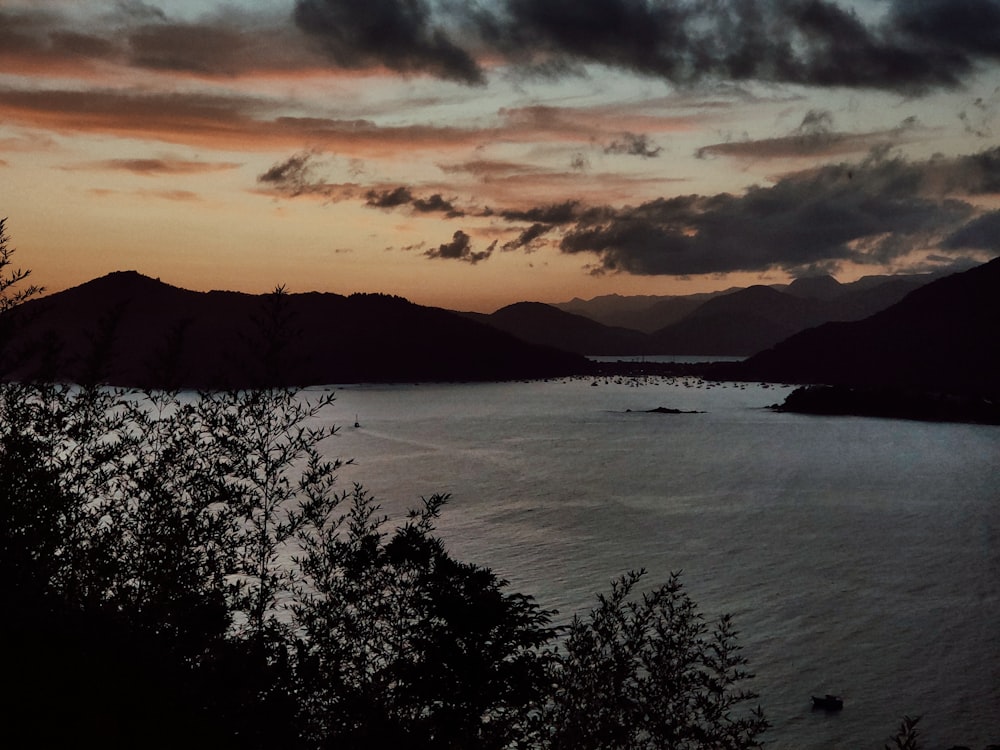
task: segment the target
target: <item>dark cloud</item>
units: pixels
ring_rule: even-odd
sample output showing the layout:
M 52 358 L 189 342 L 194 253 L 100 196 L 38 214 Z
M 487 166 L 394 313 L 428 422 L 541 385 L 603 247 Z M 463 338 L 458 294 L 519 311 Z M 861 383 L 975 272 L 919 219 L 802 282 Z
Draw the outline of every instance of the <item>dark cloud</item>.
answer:
M 941 246 L 947 249 L 978 249 L 1000 253 L 1000 211 L 992 211 L 973 220 L 946 238 Z
M 116 45 L 111 41 L 96 35 L 81 33 L 73 31 L 53 31 L 49 37 L 52 51 L 58 56 L 70 58 L 88 58 L 100 60 L 113 58 L 117 53 Z
M 61 67 L 108 61 L 119 62 L 137 67 L 191 73 L 206 76 L 231 76 L 263 70 L 294 70 L 315 65 L 323 60 L 303 43 L 301 33 L 288 23 L 276 22 L 275 17 L 231 11 L 191 22 L 173 22 L 159 9 L 140 3 L 120 3 L 110 14 L 98 14 L 88 27 L 81 26 L 78 21 L 50 12 L 0 11 L 0 36 L 4 41 L 0 55 L 36 66 Z
M 568 200 L 561 203 L 523 209 L 509 210 L 502 212 L 502 217 L 510 221 L 529 222 L 556 225 L 563 225 L 573 222 L 580 218 L 583 208 L 577 200 Z
M 633 155 L 648 158 L 658 157 L 663 147 L 655 146 L 648 135 L 625 132 L 619 138 L 608 144 L 604 149 L 604 154 L 616 154 Z
M 395 208 L 401 206 L 408 205 L 413 202 L 414 197 L 410 189 L 404 186 L 400 186 L 392 189 L 378 190 L 369 190 L 366 194 L 366 205 L 379 208 Z
M 692 195 L 656 199 L 636 206 L 617 208 L 606 206 L 585 207 L 575 201 L 501 213 L 507 221 L 531 223 L 504 246 L 504 250 L 531 249 L 531 243 L 546 234 L 559 232 L 559 247 L 564 253 L 597 255 L 599 271 L 652 275 L 686 275 L 783 269 L 793 272 L 847 261 L 868 264 L 893 262 L 919 249 L 996 249 L 1000 228 L 998 213 L 983 215 L 961 197 L 1000 190 L 1000 148 L 957 158 L 911 162 L 878 152 L 855 164 L 830 165 L 784 177 L 771 186 L 754 186 L 742 194 Z
M 911 91 L 958 84 L 982 58 L 993 56 L 998 24 L 976 26 L 970 22 L 977 12 L 988 21 L 997 9 L 997 2 L 918 2 L 899 0 L 887 23 L 872 27 L 846 8 L 828 0 L 722 0 L 695 4 L 678 0 L 612 0 L 583 4 L 569 0 L 506 0 L 501 16 L 481 22 L 482 36 L 513 59 L 536 61 L 542 58 L 598 63 L 689 85 L 708 79 L 741 81 L 754 80 L 812 85 L 862 87 Z M 940 17 L 939 29 L 919 22 L 921 5 L 926 5 Z
M 443 27 L 434 21 L 430 3 L 419 0 L 297 0 L 293 17 L 299 28 L 319 41 L 326 53 L 337 65 L 347 68 L 364 68 L 382 64 L 399 73 L 425 73 L 466 83 L 483 83 L 482 72 L 470 53 L 453 42 Z
M 164 24 L 143 26 L 128 37 L 132 64 L 139 67 L 206 74 L 221 74 L 232 75 L 247 67 L 245 62 L 251 51 L 259 48 L 254 39 L 237 29 L 216 25 L 186 23 Z
M 490 257 L 497 243 L 493 242 L 484 251 L 476 251 L 472 249 L 470 236 L 464 232 L 459 230 L 454 233 L 452 241 L 441 245 L 436 249 L 426 251 L 425 255 L 430 258 L 455 259 L 475 264 Z
M 438 192 L 426 198 L 416 197 L 411 188 L 404 186 L 399 186 L 394 188 L 372 189 L 366 193 L 366 205 L 370 207 L 392 209 L 407 206 L 420 213 L 441 213 L 450 218 L 463 216 L 464 212 L 456 208 L 452 202 L 444 199 Z
M 699 148 L 695 153 L 695 157 L 725 156 L 758 159 L 800 157 L 805 156 L 829 156 L 870 151 L 874 148 L 890 147 L 902 143 L 910 133 L 921 127 L 916 117 L 905 118 L 897 127 L 885 130 L 856 133 L 843 132 L 835 130 L 833 114 L 827 110 L 814 109 L 808 111 L 799 125 L 786 135 L 777 137 L 712 144 Z
M 535 223 L 520 233 L 518 237 L 504 244 L 503 251 L 510 251 L 520 249 L 531 249 L 533 242 L 556 228 L 554 224 Z
M 415 210 L 421 213 L 442 213 L 451 218 L 463 216 L 464 212 L 456 208 L 452 202 L 443 198 L 440 194 L 434 194 L 425 199 L 419 198 L 413 200 L 412 205 Z
M 983 62 L 1000 57 L 1000 0 L 896 0 L 882 22 L 867 22 L 847 7 L 830 0 L 717 0 L 698 4 L 681 0 L 605 0 L 583 3 L 573 0 L 505 0 L 494 5 L 445 3 L 455 36 L 445 34 L 432 16 L 435 6 L 420 0 L 380 0 L 362 5 L 344 0 L 299 0 L 296 17 L 301 28 L 323 39 L 332 57 L 340 64 L 353 67 L 380 63 L 396 70 L 425 72 L 467 82 L 480 82 L 483 75 L 473 60 L 473 50 L 492 52 L 525 68 L 556 76 L 578 71 L 582 64 L 594 63 L 687 85 L 712 80 L 779 82 L 818 86 L 840 86 L 918 92 L 941 86 L 956 87 Z
M 208 75 L 234 75 L 268 69 L 307 69 L 320 60 L 347 69 L 387 68 L 402 74 L 426 74 L 471 85 L 486 81 L 480 59 L 506 63 L 555 76 L 578 72 L 587 64 L 601 65 L 685 85 L 726 81 L 751 81 L 868 88 L 913 93 L 940 87 L 956 87 L 988 63 L 1000 60 L 1000 0 L 893 0 L 881 20 L 867 21 L 836 0 L 716 0 L 700 3 L 683 0 L 498 0 L 494 3 L 467 3 L 430 0 L 297 0 L 291 21 L 233 9 L 190 22 L 175 22 L 153 5 L 121 2 L 100 28 L 77 28 L 68 17 L 28 10 L 0 10 L 0 56 L 61 64 L 77 60 L 123 59 L 138 66 Z
M 892 22 L 895 27 L 914 38 L 924 41 L 927 45 L 946 49 L 956 56 L 979 56 L 1000 58 L 1000 3 L 996 0 L 894 0 L 892 15 Z
M 304 151 L 293 155 L 284 161 L 274 165 L 257 177 L 257 182 L 268 186 L 288 196 L 297 196 L 316 191 L 318 184 L 314 177 L 314 163 L 315 153 Z
M 578 152 L 573 154 L 570 164 L 570 168 L 574 171 L 583 172 L 590 168 L 590 163 L 585 154 Z
M 7 58 L 15 64 L 26 63 L 33 67 L 45 65 L 64 65 L 85 63 L 87 59 L 100 60 L 110 59 L 117 55 L 117 45 L 112 41 L 99 35 L 68 27 L 61 18 L 51 13 L 31 10 L 0 10 L 0 60 Z

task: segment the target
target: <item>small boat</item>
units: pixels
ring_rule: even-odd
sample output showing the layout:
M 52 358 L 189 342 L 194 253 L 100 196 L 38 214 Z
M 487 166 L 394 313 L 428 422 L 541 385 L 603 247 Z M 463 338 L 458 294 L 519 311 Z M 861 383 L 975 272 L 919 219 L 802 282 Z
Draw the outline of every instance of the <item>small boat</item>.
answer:
M 843 699 L 837 695 L 826 694 L 824 697 L 812 696 L 813 707 L 830 711 L 837 711 L 843 709 Z

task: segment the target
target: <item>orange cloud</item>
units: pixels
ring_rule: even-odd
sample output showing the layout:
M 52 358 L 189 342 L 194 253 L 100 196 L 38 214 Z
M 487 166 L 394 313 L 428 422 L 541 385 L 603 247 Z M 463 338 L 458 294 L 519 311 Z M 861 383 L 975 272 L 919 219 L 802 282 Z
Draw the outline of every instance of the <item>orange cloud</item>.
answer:
M 206 162 L 186 160 L 157 158 L 146 158 L 144 159 L 111 159 L 64 167 L 64 169 L 77 170 L 121 171 L 144 175 L 179 175 L 198 174 L 237 169 L 243 165 L 235 162 Z

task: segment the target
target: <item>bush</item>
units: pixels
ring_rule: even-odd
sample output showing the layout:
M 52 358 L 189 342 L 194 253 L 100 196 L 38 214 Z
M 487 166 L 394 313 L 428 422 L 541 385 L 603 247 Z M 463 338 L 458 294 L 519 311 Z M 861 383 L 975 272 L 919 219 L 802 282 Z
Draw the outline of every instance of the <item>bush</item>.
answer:
M 613 582 L 610 596 L 599 595 L 599 603 L 586 618 L 574 617 L 563 649 L 556 660 L 554 681 L 558 683 L 544 720 L 547 747 L 583 750 L 590 748 L 755 748 L 768 725 L 759 708 L 740 716 L 733 712 L 739 706 L 758 697 L 739 685 L 752 676 L 745 670 L 746 660 L 740 655 L 731 618 L 726 614 L 711 627 L 704 621 L 675 572 L 664 585 L 635 599 L 631 594 L 643 575 L 643 571 L 630 573 Z

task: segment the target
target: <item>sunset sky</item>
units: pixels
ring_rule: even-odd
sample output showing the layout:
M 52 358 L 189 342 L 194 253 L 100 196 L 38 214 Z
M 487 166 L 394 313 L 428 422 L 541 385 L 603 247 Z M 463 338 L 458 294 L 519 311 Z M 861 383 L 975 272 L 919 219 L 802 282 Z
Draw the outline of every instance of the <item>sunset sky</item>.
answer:
M 263 292 L 283 283 L 290 291 L 383 292 L 453 309 L 489 311 L 518 300 L 560 301 L 603 294 L 684 294 L 829 272 L 845 282 L 867 274 L 965 267 L 1000 255 L 1000 0 L 328 0 L 0 1 L 0 209 L 19 264 L 33 269 L 34 281 L 54 292 L 115 270 L 132 269 L 184 288 Z

